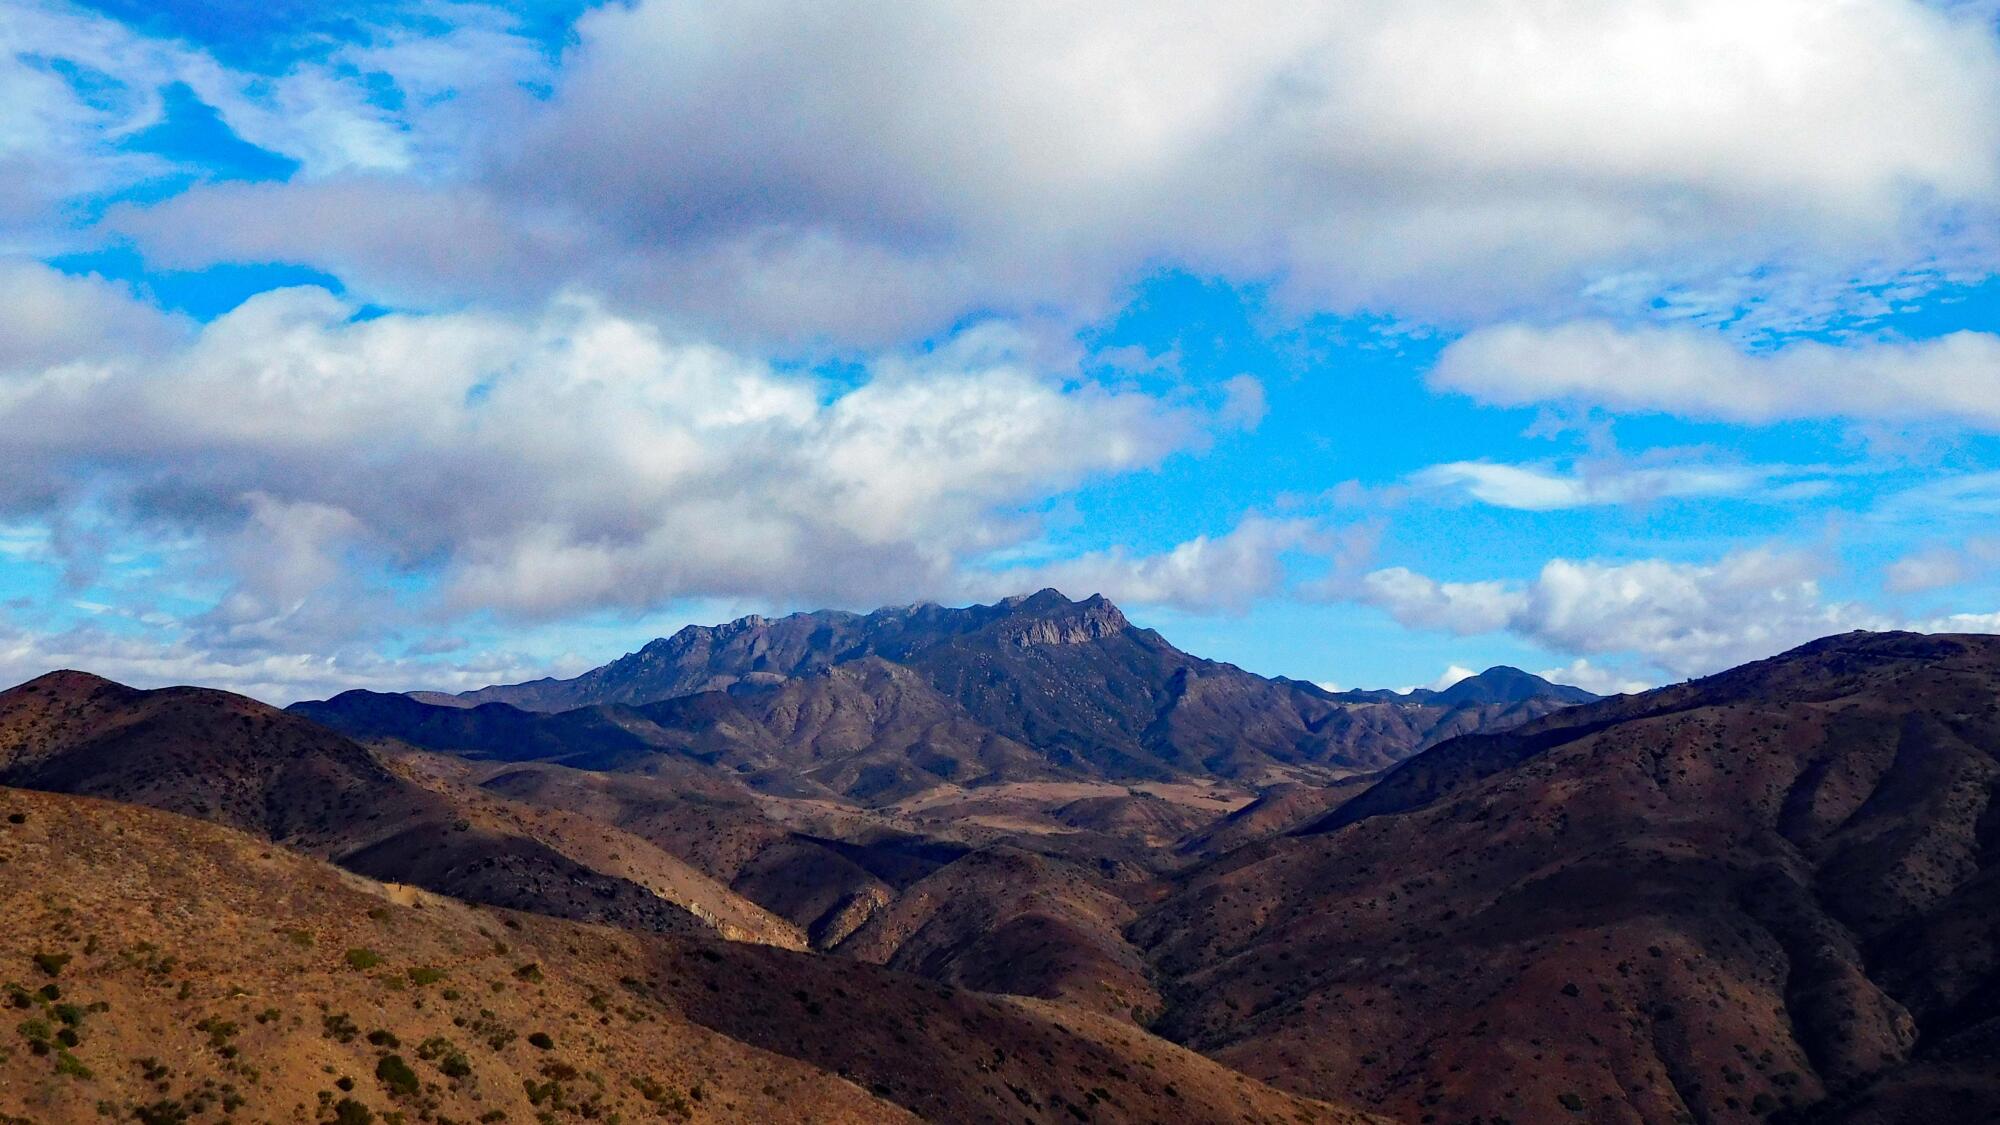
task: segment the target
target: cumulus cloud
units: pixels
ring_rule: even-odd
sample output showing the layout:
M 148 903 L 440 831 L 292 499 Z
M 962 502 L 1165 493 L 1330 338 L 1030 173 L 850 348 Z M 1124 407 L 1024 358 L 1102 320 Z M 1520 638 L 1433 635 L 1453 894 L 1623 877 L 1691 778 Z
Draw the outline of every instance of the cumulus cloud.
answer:
M 361 315 L 350 301 L 312 287 L 265 292 L 161 351 L 113 354 L 87 348 L 68 361 L 0 370 L 0 455 L 14 468 L 0 484 L 0 510 L 19 521 L 91 508 L 140 532 L 196 536 L 231 592 L 198 622 L 212 647 L 323 636 L 362 595 L 342 587 L 374 565 L 434 583 L 443 609 L 544 617 L 606 607 L 645 609 L 679 597 L 712 595 L 864 603 L 952 589 L 961 560 L 1019 541 L 1037 530 L 1019 509 L 1096 475 L 1135 470 L 1197 443 L 1213 419 L 1138 393 L 1047 375 L 1025 362 L 1019 336 L 995 325 L 969 329 L 934 349 L 879 356 L 852 386 L 837 386 L 613 314 L 587 298 L 560 298 L 527 316 L 481 313 Z
M 1400 566 L 1368 572 L 1360 581 L 1360 599 L 1386 608 L 1402 623 L 1416 627 L 1443 630 L 1465 635 L 1500 631 L 1508 626 L 1526 605 L 1525 594 L 1499 581 L 1462 583 L 1440 582 Z
M 1878 420 L 1941 420 L 1990 431 L 2000 426 L 2000 336 L 1966 330 L 1917 342 L 1879 341 L 1832 345 L 1806 340 L 1763 351 L 1745 351 L 1718 332 L 1693 328 L 1619 326 L 1600 320 L 1544 327 L 1510 324 L 1478 329 L 1447 346 L 1429 376 L 1433 386 L 1497 405 L 1573 402 L 1624 411 L 1661 412 L 1739 422 L 1762 423 L 1791 419 L 1839 417 Z
M 1366 574 L 1355 596 L 1384 609 L 1403 624 L 1465 635 L 1506 631 L 1560 653 L 1582 655 L 1632 653 L 1658 668 L 1682 676 L 1705 674 L 1768 655 L 1823 635 L 1860 628 L 1898 628 L 1896 619 L 1855 604 L 1828 600 L 1819 588 L 1817 560 L 1805 554 L 1762 549 L 1735 552 L 1713 563 L 1687 563 L 1653 559 L 1619 563 L 1555 558 L 1530 582 L 1442 583 L 1400 567 Z
M 1316 521 L 1250 515 L 1225 535 L 1195 537 L 1158 554 L 1135 553 L 1121 547 L 1036 566 L 1012 568 L 976 576 L 968 580 L 968 589 L 977 596 L 998 596 L 1022 590 L 1050 586 L 1076 593 L 1099 592 L 1116 601 L 1141 605 L 1166 606 L 1198 612 L 1243 612 L 1260 599 L 1282 593 L 1288 579 L 1284 556 L 1291 552 L 1323 553 L 1333 548 L 1339 537 Z
M 1452 664 L 1436 679 L 1428 686 L 1435 691 L 1443 691 L 1453 685 L 1478 674 L 1476 670 L 1460 665 Z
M 1605 273 L 1741 267 L 1742 261 L 1924 262 L 1933 212 L 1992 205 L 1999 171 L 1989 140 L 2000 128 L 2000 53 L 1980 19 L 1911 0 L 1664 0 L 1320 4 L 1060 3 L 908 5 L 848 0 L 811 6 L 644 0 L 587 12 L 543 102 L 521 100 L 484 136 L 429 123 L 455 99 L 412 99 L 410 135 L 446 146 L 449 205 L 427 191 L 381 194 L 387 208 L 448 221 L 384 220 L 421 235 L 422 251 L 311 224 L 264 224 L 270 201 L 204 188 L 120 222 L 185 261 L 204 250 L 183 233 L 197 217 L 222 218 L 211 255 L 239 253 L 232 230 L 286 260 L 340 261 L 364 282 L 428 265 L 434 286 L 508 287 L 529 274 L 474 259 L 465 278 L 446 246 L 472 246 L 488 212 L 535 214 L 591 247 L 567 272 L 755 331 L 879 340 L 950 322 L 972 308 L 1094 313 L 1140 271 L 1164 262 L 1249 281 L 1275 280 L 1294 304 L 1467 315 L 1573 293 Z M 414 73 L 436 86 L 460 79 L 457 61 Z M 545 244 L 499 242 L 529 267 Z M 353 166 L 395 169 L 395 160 L 348 158 Z M 450 61 L 477 54 L 432 47 Z
M 1543 670 L 1537 674 L 1552 682 L 1572 685 L 1600 695 L 1611 695 L 1636 693 L 1658 686 L 1657 681 L 1630 675 L 1616 666 L 1605 666 L 1580 657 L 1563 666 Z
M 68 276 L 37 262 L 0 257 L 0 373 L 28 371 L 81 360 L 134 354 L 151 355 L 175 344 L 191 333 L 193 326 L 141 302 L 125 289 L 100 278 Z

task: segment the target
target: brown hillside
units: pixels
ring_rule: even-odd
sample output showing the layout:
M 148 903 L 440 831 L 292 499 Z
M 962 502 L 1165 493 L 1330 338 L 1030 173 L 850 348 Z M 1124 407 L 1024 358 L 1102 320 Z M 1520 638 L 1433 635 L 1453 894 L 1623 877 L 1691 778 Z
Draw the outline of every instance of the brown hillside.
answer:
M 1978 1119 L 1921 1116 L 1960 1097 L 1979 1114 L 1996 1110 L 1965 1077 L 1991 1062 L 2000 980 L 2000 801 L 2000 637 L 1841 636 L 1704 681 L 1566 711 L 1509 737 L 1450 741 L 1388 775 L 1375 791 L 1343 807 L 1336 831 L 1254 845 L 1191 877 L 1175 898 L 1134 927 L 1168 985 L 1167 1033 L 1264 1078 L 1305 1091 L 1349 1091 L 1390 1112 L 1439 1120 L 1760 1121 L 1779 1113 L 1854 1114 L 1853 1120 Z
M 467 802 L 446 787 L 425 788 L 392 769 L 372 751 L 308 721 L 231 693 L 195 688 L 138 691 L 83 673 L 57 672 L 0 693 L 0 784 L 133 802 L 215 821 L 327 859 L 364 875 L 416 885 L 475 902 L 664 932 L 707 932 L 721 919 L 734 935 L 784 941 L 782 924 L 767 932 L 755 921 L 764 913 L 703 881 L 667 878 L 659 861 L 645 880 L 591 866 L 588 831 L 545 818 L 533 824 L 492 800 Z
M 743 944 L 642 934 L 490 910 L 369 882 L 235 831 L 138 807 L 0 789 L 0 974 L 20 1018 L 0 1057 L 0 1111 L 34 1123 L 101 1119 L 362 1121 L 374 1120 L 491 1121 L 652 1120 L 890 1122 L 916 1114 L 937 1122 L 1360 1121 L 1360 1116 L 1279 1093 L 1125 1025 L 1034 1002 L 961 992 L 854 961 Z

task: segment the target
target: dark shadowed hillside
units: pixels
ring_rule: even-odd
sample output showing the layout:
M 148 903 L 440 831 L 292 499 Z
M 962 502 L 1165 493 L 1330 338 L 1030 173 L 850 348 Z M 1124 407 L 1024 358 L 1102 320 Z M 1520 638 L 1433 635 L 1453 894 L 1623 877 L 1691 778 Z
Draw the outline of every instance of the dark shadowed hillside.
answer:
M 703 931 L 719 927 L 733 935 L 786 941 L 787 927 L 695 873 L 662 870 L 679 862 L 661 854 L 652 872 L 611 874 L 587 862 L 589 828 L 530 822 L 497 801 L 468 803 L 410 780 L 362 746 L 308 721 L 242 697 L 197 687 L 138 691 L 83 673 L 58 671 L 0 694 L 0 784 L 125 801 L 191 815 L 256 834 L 377 878 L 409 883 L 476 902 L 659 931 Z
M 1266 1079 L 1303 1090 L 1346 1090 L 1391 1113 L 1442 1120 L 1759 1121 L 1787 1112 L 1809 1120 L 1991 1120 L 2000 970 L 2000 638 L 1850 634 L 1697 682 L 1567 710 L 1505 735 L 1449 741 L 1402 766 L 1305 836 L 1253 845 L 1189 876 L 1177 895 L 1132 928 L 1164 980 L 1168 1034 Z

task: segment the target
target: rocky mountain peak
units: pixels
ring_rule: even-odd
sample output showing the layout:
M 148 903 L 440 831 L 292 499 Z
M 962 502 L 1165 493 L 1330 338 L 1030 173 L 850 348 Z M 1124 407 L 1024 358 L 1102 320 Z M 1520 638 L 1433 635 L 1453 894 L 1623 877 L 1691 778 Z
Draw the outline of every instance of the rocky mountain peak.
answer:
M 1099 593 L 1080 601 L 1072 601 L 1051 587 L 1025 597 L 1006 599 L 1000 604 L 1011 611 L 1001 627 L 1001 633 L 1008 642 L 1020 646 L 1080 644 L 1117 635 L 1129 627 L 1129 622 L 1118 608 Z

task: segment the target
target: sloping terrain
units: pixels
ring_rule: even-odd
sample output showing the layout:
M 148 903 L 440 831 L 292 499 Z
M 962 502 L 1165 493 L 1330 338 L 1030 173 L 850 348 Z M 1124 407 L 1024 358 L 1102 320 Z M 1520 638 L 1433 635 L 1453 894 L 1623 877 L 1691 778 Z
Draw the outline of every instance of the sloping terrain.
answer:
M 708 881 L 668 870 L 679 862 L 662 855 L 645 864 L 635 855 L 617 874 L 591 865 L 592 827 L 521 815 L 495 799 L 470 801 L 418 784 L 352 741 L 297 717 L 230 693 L 194 688 L 140 691 L 77 672 L 57 672 L 0 694 L 0 784 L 128 801 L 208 819 L 328 859 L 364 875 L 409 883 L 476 902 L 657 931 L 698 932 L 720 927 L 734 936 L 797 942 L 788 927 Z
M 1860 1121 L 1990 1119 L 2000 990 L 2000 638 L 1850 634 L 1700 681 L 1568 710 L 1505 735 L 1449 741 L 1399 768 L 1302 837 L 1255 843 L 1190 874 L 1175 896 L 1131 928 L 1165 983 L 1165 1033 L 1256 1075 L 1305 1092 L 1341 1090 L 1394 1114 L 1439 1120 L 1754 1121 L 1778 1115 Z
M 0 991 L 17 1016 L 0 1047 L 0 1112 L 10 1122 L 289 1120 L 347 1125 L 378 1120 L 484 1121 L 1151 1122 L 1156 1120 L 1356 1123 L 1361 1115 L 1277 1092 L 1130 1027 L 1063 1007 L 954 990 L 861 963 L 751 945 L 633 933 L 479 908 L 358 878 L 238 831 L 134 806 L 0 788 Z
M 632 971 L 620 945 L 594 930 L 548 925 L 369 882 L 235 831 L 143 808 L 0 788 L 0 982 L 11 1017 L 0 1035 L 0 1115 L 37 1124 L 111 1119 L 140 1121 L 285 1120 L 352 1123 L 393 1112 L 434 1120 L 564 1121 L 605 1118 L 876 1122 L 908 1119 L 901 1110 L 832 1075 L 702 1028 L 620 983 Z
M 993 847 L 960 858 L 905 889 L 834 948 L 839 953 L 915 973 L 956 986 L 1064 1001 L 1127 1020 L 1151 1019 L 1161 1006 L 1144 962 L 1122 935 L 1135 913 L 1131 906 L 1070 865 L 1007 847 Z

